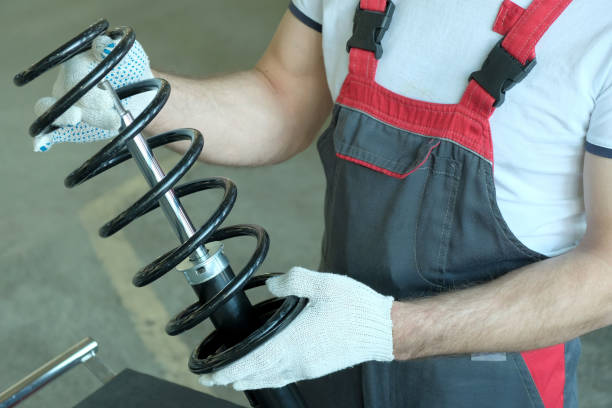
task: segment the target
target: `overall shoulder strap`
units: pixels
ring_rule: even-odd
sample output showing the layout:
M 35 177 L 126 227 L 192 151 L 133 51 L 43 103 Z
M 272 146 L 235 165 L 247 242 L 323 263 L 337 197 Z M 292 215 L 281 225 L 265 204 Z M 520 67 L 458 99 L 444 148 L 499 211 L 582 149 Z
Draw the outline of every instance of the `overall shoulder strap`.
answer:
M 503 104 L 506 91 L 511 88 L 526 77 L 536 64 L 536 58 L 535 47 L 546 32 L 573 0 L 533 0 L 528 8 L 524 9 L 509 0 L 504 0 L 494 26 L 494 30 L 506 35 L 493 49 L 487 58 L 480 71 L 475 72 L 471 75 L 469 84 L 460 104 L 487 117 L 491 116 L 495 108 Z
M 535 48 L 541 38 L 573 0 L 533 0 L 526 10 L 509 0 L 504 0 L 494 27 L 496 31 L 504 33 L 505 37 L 494 47 L 480 70 L 472 74 L 469 84 L 460 103 L 466 108 L 487 117 L 491 116 L 495 108 L 503 104 L 505 92 L 526 77 L 536 63 Z M 347 44 L 347 49 L 350 53 L 348 73 L 370 80 L 374 80 L 379 59 L 382 55 L 382 39 L 390 24 L 395 7 L 391 0 L 360 0 L 354 18 L 353 34 Z
M 381 42 L 390 24 L 395 8 L 394 3 L 390 0 L 361 0 L 354 15 L 353 34 L 347 43 L 347 50 L 350 54 L 349 59 L 349 73 L 369 79 L 374 80 L 376 72 L 378 60 L 382 55 L 382 47 Z
M 535 48 L 540 39 L 568 6 L 572 0 L 534 0 L 514 25 L 509 31 L 502 43 L 502 47 L 522 64 L 525 65 L 527 61 L 535 59 Z M 507 0 L 504 2 L 511 2 Z

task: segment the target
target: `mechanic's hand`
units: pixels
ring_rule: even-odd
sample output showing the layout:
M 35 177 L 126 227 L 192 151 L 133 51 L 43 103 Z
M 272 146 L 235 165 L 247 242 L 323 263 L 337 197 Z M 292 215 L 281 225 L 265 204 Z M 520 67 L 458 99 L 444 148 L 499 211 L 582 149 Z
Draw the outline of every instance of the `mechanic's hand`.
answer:
M 34 151 L 47 151 L 53 144 L 63 142 L 77 142 L 81 143 L 110 138 L 116 136 L 121 123 L 119 115 L 113 107 L 113 101 L 109 92 L 95 86 L 74 105 L 53 123 L 62 127 L 50 133 L 37 135 L 34 139 Z M 34 108 L 36 114 L 41 115 L 91 71 L 114 47 L 116 43 L 109 36 L 100 36 L 93 41 L 91 49 L 75 56 L 61 65 L 58 77 L 54 84 L 51 97 L 41 98 L 36 104 Z M 142 80 L 152 78 L 148 57 L 137 40 L 122 61 L 105 77 L 115 89 Z M 146 92 L 123 100 L 123 104 L 135 117 L 143 111 L 155 92 Z
M 393 349 L 391 311 L 393 298 L 381 295 L 365 285 L 346 276 L 312 271 L 295 266 L 285 275 L 268 279 L 266 286 L 275 296 L 282 297 L 292 295 L 309 298 L 308 304 L 292 323 L 273 338 L 244 357 L 218 371 L 200 376 L 200 383 L 206 386 L 231 384 L 238 390 L 280 387 L 300 380 L 316 378 L 367 361 L 393 361 Z

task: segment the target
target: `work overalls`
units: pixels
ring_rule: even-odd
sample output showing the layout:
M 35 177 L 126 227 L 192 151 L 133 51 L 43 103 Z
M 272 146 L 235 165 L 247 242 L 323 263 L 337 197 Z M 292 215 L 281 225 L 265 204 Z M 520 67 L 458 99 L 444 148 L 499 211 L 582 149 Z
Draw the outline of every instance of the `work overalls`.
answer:
M 380 293 L 402 299 L 429 296 L 490 281 L 508 272 L 545 258 L 522 244 L 508 228 L 497 205 L 493 172 L 493 150 L 489 121 L 495 106 L 502 104 L 505 91 L 525 77 L 535 64 L 535 45 L 572 0 L 534 0 L 526 10 L 508 0 L 504 1 L 493 29 L 505 37 L 492 51 L 481 70 L 471 76 L 465 94 L 458 104 L 435 104 L 410 99 L 391 92 L 375 82 L 378 58 L 382 56 L 381 40 L 392 17 L 393 4 L 384 0 L 362 0 L 355 16 L 353 34 L 347 45 L 350 50 L 349 71 L 335 105 L 330 125 L 317 143 L 326 176 L 325 225 L 321 270 L 348 275 L 368 285 Z M 576 369 L 580 348 L 579 340 L 528 352 L 454 356 L 388 363 L 370 362 L 319 379 L 300 383 L 309 407 L 460 408 L 576 408 Z

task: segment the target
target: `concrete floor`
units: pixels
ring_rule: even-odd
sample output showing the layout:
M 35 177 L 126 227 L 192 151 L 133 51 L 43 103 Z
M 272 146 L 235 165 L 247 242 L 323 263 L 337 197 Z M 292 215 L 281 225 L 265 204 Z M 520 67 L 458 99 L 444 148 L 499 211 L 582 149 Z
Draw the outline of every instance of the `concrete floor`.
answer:
M 185 366 L 190 351 L 210 328 L 204 325 L 176 338 L 167 337 L 162 330 L 167 320 L 194 299 L 180 274 L 170 274 L 159 282 L 140 290 L 131 286 L 131 277 L 136 270 L 175 244 L 173 234 L 160 214 L 151 214 L 110 239 L 101 240 L 96 229 L 145 191 L 145 183 L 131 162 L 73 190 L 64 189 L 62 179 L 98 149 L 101 145 L 59 145 L 47 154 L 33 154 L 26 130 L 33 119 L 32 107 L 37 98 L 48 94 L 56 74 L 50 73 L 24 88 L 14 88 L 9 80 L 17 73 L 95 20 L 104 16 L 114 25 L 132 25 L 157 69 L 189 75 L 202 75 L 239 70 L 251 66 L 264 49 L 287 5 L 287 0 L 225 1 L 177 0 L 171 2 L 131 1 L 79 2 L 67 0 L 37 1 L 4 0 L 0 5 L 0 38 L 4 38 L 0 76 L 0 127 L 4 145 L 0 152 L 1 193 L 0 198 L 0 257 L 3 267 L 0 289 L 0 391 L 87 335 L 101 342 L 100 358 L 116 372 L 128 367 L 205 391 Z M 199 164 L 191 170 L 188 179 L 220 175 L 232 178 L 240 189 L 239 199 L 229 223 L 257 223 L 267 227 L 273 243 L 264 271 L 284 271 L 295 264 L 316 268 L 322 227 L 323 174 L 313 148 L 286 163 L 261 169 L 232 169 Z M 584 338 L 584 354 L 580 368 L 581 406 L 587 408 L 612 407 L 612 329 L 603 329 Z M 70 407 L 100 386 L 97 380 L 83 367 L 78 367 L 25 402 L 22 407 Z M 210 192 L 185 201 L 193 219 L 202 223 L 220 196 Z M 240 240 L 226 246 L 232 265 L 241 265 L 251 253 L 250 241 Z M 244 403 L 243 395 L 218 387 L 211 391 L 235 402 Z M 158 154 L 166 170 L 179 157 L 174 154 L 164 150 Z

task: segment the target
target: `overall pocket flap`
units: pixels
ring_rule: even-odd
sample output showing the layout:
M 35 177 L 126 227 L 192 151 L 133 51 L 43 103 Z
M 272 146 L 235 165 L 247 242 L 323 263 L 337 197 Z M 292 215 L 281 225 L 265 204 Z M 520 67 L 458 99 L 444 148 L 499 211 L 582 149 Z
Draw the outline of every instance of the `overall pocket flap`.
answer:
M 363 166 L 390 176 L 398 178 L 404 178 L 423 166 L 427 161 L 431 153 L 441 142 L 437 139 L 415 134 L 395 128 L 380 122 L 361 113 L 347 109 L 342 109 L 339 113 L 337 130 L 334 135 L 334 143 L 337 157 Z

